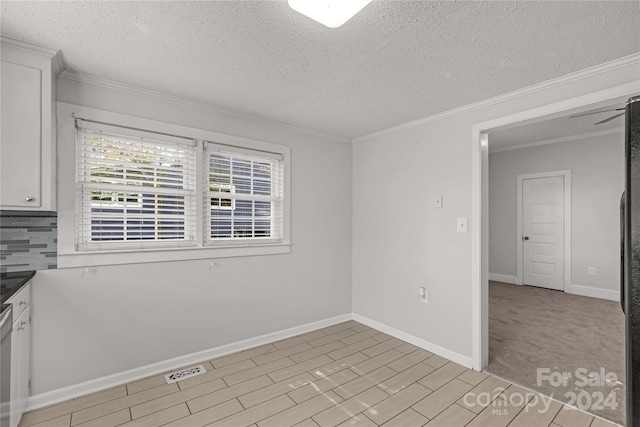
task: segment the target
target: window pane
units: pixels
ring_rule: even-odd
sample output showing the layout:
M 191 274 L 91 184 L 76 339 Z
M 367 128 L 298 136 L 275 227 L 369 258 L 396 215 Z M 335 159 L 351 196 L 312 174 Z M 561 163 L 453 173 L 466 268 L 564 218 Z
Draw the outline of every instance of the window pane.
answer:
M 77 242 L 81 245 L 90 245 L 94 242 L 158 241 L 163 240 L 190 240 L 194 239 L 195 219 L 195 147 L 184 144 L 172 144 L 103 133 L 87 129 L 78 129 L 77 158 L 79 229 Z
M 205 222 L 210 226 L 209 234 L 210 240 L 254 239 L 267 238 L 282 238 L 282 212 L 273 210 L 274 206 L 282 206 L 283 183 L 281 161 L 259 157 L 259 152 L 254 156 L 237 153 L 222 153 L 213 151 L 208 153 L 209 163 L 209 185 L 210 221 Z M 279 232 L 274 234 L 274 229 Z
M 230 210 L 211 210 L 211 238 L 230 238 L 232 234 L 232 214 Z

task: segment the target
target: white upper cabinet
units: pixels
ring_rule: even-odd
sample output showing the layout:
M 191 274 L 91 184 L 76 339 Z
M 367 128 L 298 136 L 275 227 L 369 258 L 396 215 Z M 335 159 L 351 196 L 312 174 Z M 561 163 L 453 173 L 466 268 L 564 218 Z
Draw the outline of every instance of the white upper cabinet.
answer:
M 56 211 L 56 152 L 55 127 L 56 77 L 62 70 L 62 61 L 59 52 L 3 36 L 1 40 L 1 63 L 0 78 L 1 82 L 0 183 L 0 209 L 19 210 Z

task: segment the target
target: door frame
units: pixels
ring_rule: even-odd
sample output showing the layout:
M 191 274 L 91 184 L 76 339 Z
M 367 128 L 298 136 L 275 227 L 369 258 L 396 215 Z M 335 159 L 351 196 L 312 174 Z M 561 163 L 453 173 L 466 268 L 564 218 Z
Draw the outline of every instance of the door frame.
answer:
M 562 176 L 564 179 L 563 195 L 564 207 L 564 215 L 563 220 L 564 224 L 563 233 L 564 248 L 563 261 L 564 265 L 563 284 L 563 291 L 567 289 L 571 284 L 571 186 L 571 170 L 554 171 L 525 174 L 518 174 L 517 179 L 517 277 L 516 281 L 518 285 L 523 285 L 523 243 L 522 239 L 523 231 L 523 223 L 522 219 L 523 211 L 523 180 L 528 179 L 545 178 Z
M 556 117 L 596 104 L 618 100 L 623 97 L 630 97 L 637 93 L 639 85 L 636 81 L 587 94 L 482 122 L 472 125 L 471 178 L 472 182 L 471 195 L 471 224 L 478 224 L 471 227 L 471 293 L 472 305 L 471 309 L 472 331 L 472 368 L 480 372 L 488 366 L 489 352 L 488 279 L 489 225 L 488 212 L 488 132 L 495 128 L 540 120 L 541 118 L 556 115 Z

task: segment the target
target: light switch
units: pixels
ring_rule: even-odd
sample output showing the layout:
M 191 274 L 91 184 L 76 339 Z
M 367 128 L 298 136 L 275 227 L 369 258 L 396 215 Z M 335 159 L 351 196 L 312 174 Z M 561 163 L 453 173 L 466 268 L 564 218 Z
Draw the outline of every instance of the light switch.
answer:
M 468 228 L 467 225 L 467 218 L 458 218 L 457 221 L 457 232 L 460 233 L 467 233 Z
M 428 303 L 428 292 L 425 287 L 420 287 L 419 290 L 419 295 L 420 301 L 424 303 Z
M 443 206 L 443 196 L 441 195 L 437 195 L 435 198 L 435 208 L 442 208 Z

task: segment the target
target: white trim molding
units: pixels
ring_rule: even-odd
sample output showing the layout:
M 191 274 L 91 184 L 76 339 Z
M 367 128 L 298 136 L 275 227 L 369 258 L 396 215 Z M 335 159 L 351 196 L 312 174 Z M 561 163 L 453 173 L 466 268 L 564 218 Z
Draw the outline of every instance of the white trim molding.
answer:
M 105 251 L 80 251 L 58 252 L 58 263 L 57 268 L 61 269 L 68 268 L 86 268 L 113 265 L 135 264 L 192 260 L 227 258 L 250 256 L 279 255 L 291 253 L 291 242 L 284 243 L 241 245 L 194 247 L 179 247 L 148 249 L 129 249 Z
M 624 132 L 624 127 L 620 127 L 618 128 L 608 129 L 600 131 L 589 132 L 580 134 L 537 141 L 512 145 L 496 148 L 489 148 L 490 154 L 524 148 L 533 147 L 557 143 L 567 142 L 584 139 L 609 135 Z
M 471 111 L 534 94 L 538 92 L 550 89 L 587 78 L 591 78 L 600 74 L 609 72 L 632 65 L 640 64 L 640 53 L 635 53 L 630 55 L 588 68 L 513 91 L 480 101 L 472 103 L 446 111 L 372 133 L 358 137 L 353 139 L 353 143 L 365 141 L 369 139 L 383 135 L 397 132 Z M 492 129 L 487 127 L 485 130 Z
M 396 329 L 387 325 L 357 314 L 353 313 L 353 320 L 404 341 L 445 358 L 468 368 L 472 368 L 473 362 L 472 358 L 463 355 L 430 342 L 423 339 Z
M 3 46 L 7 46 L 11 48 L 41 55 L 51 59 L 52 63 L 52 73 L 54 78 L 60 75 L 64 71 L 65 66 L 61 51 L 49 48 L 49 47 L 4 34 L 0 34 L 0 39 Z
M 564 204 L 563 225 L 563 233 L 564 253 L 563 262 L 563 290 L 565 290 L 567 285 L 571 283 L 572 262 L 571 251 L 571 238 L 572 224 L 571 203 L 572 199 L 571 194 L 571 170 L 561 170 L 559 171 L 554 171 L 526 174 L 519 174 L 517 177 L 517 215 L 516 219 L 517 223 L 516 241 L 517 245 L 516 260 L 517 272 L 516 279 L 518 285 L 523 285 L 523 243 L 522 239 L 523 231 L 523 225 L 522 221 L 523 213 L 523 181 L 527 179 L 558 177 L 563 177 L 563 200 Z
M 573 284 L 569 284 L 565 286 L 564 292 L 570 294 L 615 301 L 619 302 L 620 298 L 620 293 L 616 290 L 603 289 L 580 285 Z M 518 278 L 515 276 L 492 273 L 489 273 L 489 280 L 504 283 L 516 285 L 523 285 L 518 282 Z
M 144 89 L 138 87 L 91 75 L 65 70 L 58 78 L 77 82 L 141 96 L 159 101 L 166 102 L 197 110 L 203 111 L 267 126 L 285 129 L 312 136 L 349 144 L 352 142 L 351 139 L 299 127 L 292 125 L 238 112 L 225 109 L 216 106 L 179 97 L 148 89 Z
M 150 376 L 161 374 L 176 369 L 220 357 L 308 332 L 351 320 L 352 314 L 348 313 L 318 321 L 236 342 L 154 363 L 118 373 L 32 396 L 28 398 L 27 410 L 33 410 L 78 397 L 127 383 Z
M 640 87 L 639 82 L 635 81 L 594 92 L 524 111 L 474 124 L 471 130 L 471 152 L 472 208 L 471 222 L 480 225 L 471 229 L 472 246 L 471 250 L 472 268 L 471 276 L 472 288 L 472 317 L 473 365 L 475 370 L 483 370 L 488 364 L 489 335 L 488 330 L 488 300 L 486 295 L 488 288 L 488 230 L 489 224 L 487 212 L 488 196 L 488 181 L 487 164 L 488 150 L 485 133 L 500 127 L 542 118 L 555 114 L 560 114 L 595 104 L 608 102 L 635 95 Z M 635 54 L 612 62 L 558 79 L 546 83 L 547 88 L 599 74 L 617 68 L 640 63 L 640 54 Z
M 517 276 L 508 275 L 493 273 L 489 273 L 488 276 L 489 280 L 504 283 L 513 284 L 517 285 L 518 284 L 518 280 Z
M 51 58 L 57 55 L 59 52 L 58 50 L 47 47 L 43 45 L 22 39 L 4 34 L 0 34 L 0 39 L 2 44 L 10 46 L 14 48 L 23 50 L 32 53 L 36 53 L 44 56 L 48 58 Z
M 114 123 L 120 126 L 136 129 L 150 130 L 167 135 L 177 135 L 182 138 L 198 141 L 197 168 L 203 163 L 202 141 L 213 141 L 223 144 L 282 155 L 284 168 L 283 185 L 283 234 L 281 242 L 251 242 L 251 244 L 230 242 L 223 245 L 204 245 L 200 239 L 195 239 L 189 246 L 183 247 L 174 246 L 162 248 L 156 247 L 145 247 L 112 249 L 86 251 L 78 248 L 76 235 L 78 213 L 76 207 L 77 200 L 74 192 L 58 192 L 58 268 L 94 267 L 98 266 L 203 259 L 225 258 L 243 256 L 272 255 L 287 254 L 291 252 L 291 147 L 284 145 L 261 141 L 127 115 L 61 102 L 57 102 L 57 130 L 58 140 L 67 142 L 58 146 L 58 188 L 76 188 L 76 166 L 76 119 L 80 118 L 101 123 Z M 199 186 L 202 169 L 196 169 L 196 193 L 203 194 Z M 196 214 L 196 221 L 202 221 L 201 215 Z M 197 204 L 196 212 L 202 212 Z M 199 203 L 203 201 L 198 194 Z
M 614 301 L 619 302 L 620 300 L 620 294 L 619 290 L 612 290 L 597 288 L 587 286 L 572 284 L 568 284 L 570 285 L 565 285 L 565 292 L 571 294 Z
M 468 368 L 472 367 L 473 359 L 425 340 L 363 316 L 353 313 L 347 313 L 341 315 L 270 333 L 240 341 L 193 353 L 158 362 L 66 387 L 35 395 L 29 397 L 26 410 L 30 411 L 61 402 L 155 375 L 159 375 L 183 367 L 202 363 L 204 361 L 209 360 L 270 343 L 351 320 L 358 322 L 431 352 Z

